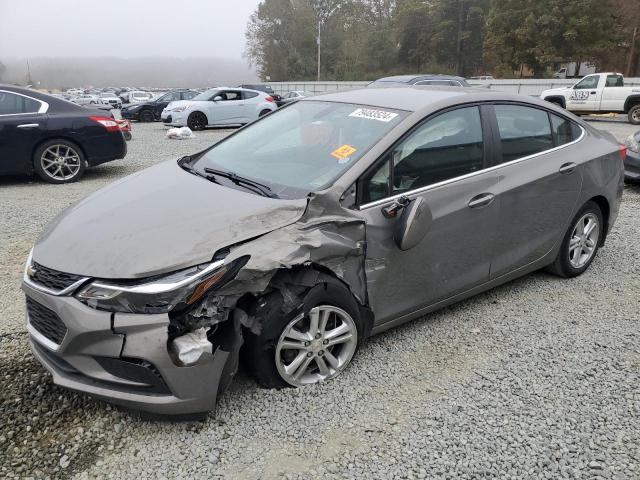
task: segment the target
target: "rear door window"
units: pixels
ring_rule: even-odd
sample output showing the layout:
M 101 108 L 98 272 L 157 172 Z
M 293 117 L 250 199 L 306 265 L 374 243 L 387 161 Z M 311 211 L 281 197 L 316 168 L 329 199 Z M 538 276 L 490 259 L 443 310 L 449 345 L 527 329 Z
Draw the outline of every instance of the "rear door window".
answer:
M 27 113 L 38 113 L 43 104 L 36 100 L 9 92 L 0 91 L 0 115 L 24 114 Z
M 549 115 L 551 123 L 554 146 L 560 146 L 566 144 L 578 139 L 582 133 L 581 128 L 569 120 L 550 113 Z
M 554 148 L 554 144 L 548 115 L 546 111 L 534 108 L 516 105 L 494 105 L 499 131 L 502 154 L 501 163 L 508 162 Z

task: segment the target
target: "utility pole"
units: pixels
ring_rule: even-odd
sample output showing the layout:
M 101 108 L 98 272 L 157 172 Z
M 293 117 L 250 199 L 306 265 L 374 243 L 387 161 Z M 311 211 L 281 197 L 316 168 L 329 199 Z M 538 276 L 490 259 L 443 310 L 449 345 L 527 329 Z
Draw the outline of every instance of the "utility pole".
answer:
M 320 81 L 321 61 L 321 29 L 322 21 L 320 17 L 318 20 L 318 25 L 317 46 L 317 79 L 318 83 Z
M 630 77 L 632 76 L 634 72 L 632 72 L 635 50 L 636 37 L 638 32 L 638 28 L 637 25 L 634 29 L 633 36 L 632 36 L 630 49 L 627 66 L 626 73 L 626 75 Z

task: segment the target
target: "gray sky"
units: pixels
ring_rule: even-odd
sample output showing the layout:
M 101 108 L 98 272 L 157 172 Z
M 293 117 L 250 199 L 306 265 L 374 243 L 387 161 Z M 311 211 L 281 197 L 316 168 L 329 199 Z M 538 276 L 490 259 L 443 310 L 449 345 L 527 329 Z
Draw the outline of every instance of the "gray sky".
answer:
M 249 16 L 259 4 L 258 0 L 31 0 L 0 0 L 0 58 L 102 56 L 132 57 L 151 56 L 172 56 L 183 57 L 204 56 L 240 59 L 245 43 L 244 33 Z

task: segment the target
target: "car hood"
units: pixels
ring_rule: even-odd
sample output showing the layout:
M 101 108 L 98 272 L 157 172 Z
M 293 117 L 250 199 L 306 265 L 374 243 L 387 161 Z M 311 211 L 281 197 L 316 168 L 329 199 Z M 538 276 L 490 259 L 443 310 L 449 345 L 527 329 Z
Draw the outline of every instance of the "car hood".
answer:
M 553 89 L 544 90 L 541 95 L 546 96 L 550 94 L 561 94 L 572 88 L 570 87 L 563 87 L 559 88 L 555 88 Z
M 168 161 L 134 174 L 97 191 L 85 199 L 65 210 L 46 227 L 34 246 L 33 257 L 35 262 L 62 272 L 107 279 L 143 278 L 210 261 L 218 249 L 258 236 L 293 223 L 303 215 L 307 204 L 307 199 L 290 200 L 274 199 L 222 186 L 182 170 L 176 161 Z

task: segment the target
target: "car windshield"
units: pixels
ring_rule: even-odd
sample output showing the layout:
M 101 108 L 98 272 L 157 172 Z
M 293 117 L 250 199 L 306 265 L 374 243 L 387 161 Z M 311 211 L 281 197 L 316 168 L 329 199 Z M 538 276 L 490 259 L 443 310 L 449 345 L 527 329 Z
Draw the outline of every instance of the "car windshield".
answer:
M 192 98 L 192 100 L 201 101 L 205 101 L 209 100 L 213 97 L 215 93 L 219 91 L 219 89 L 211 89 L 203 92 L 199 94 Z
M 230 172 L 268 185 L 275 194 L 282 198 L 302 198 L 312 191 L 320 190 L 329 186 L 407 115 L 404 111 L 351 104 L 316 101 L 302 101 L 277 111 L 222 141 L 204 153 L 192 166 L 203 175 L 206 167 Z

